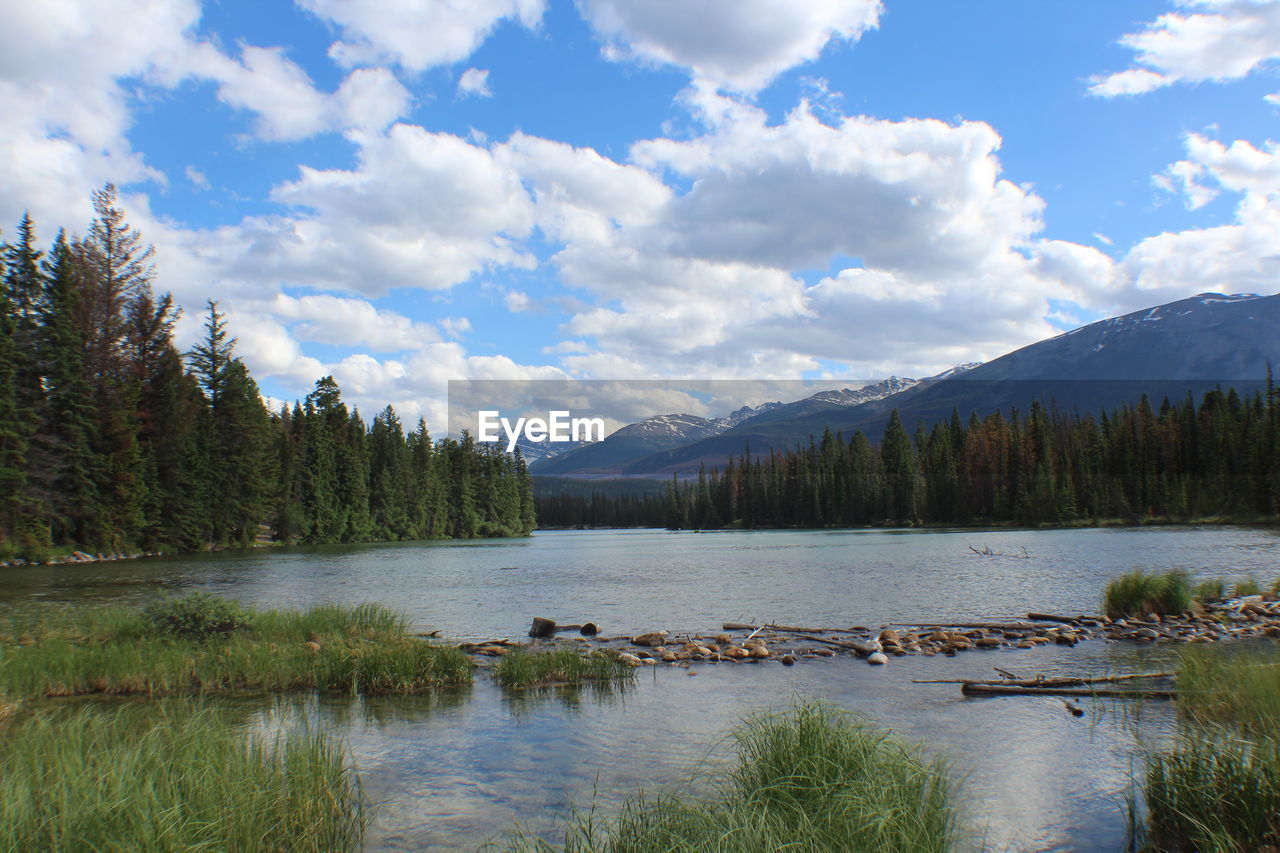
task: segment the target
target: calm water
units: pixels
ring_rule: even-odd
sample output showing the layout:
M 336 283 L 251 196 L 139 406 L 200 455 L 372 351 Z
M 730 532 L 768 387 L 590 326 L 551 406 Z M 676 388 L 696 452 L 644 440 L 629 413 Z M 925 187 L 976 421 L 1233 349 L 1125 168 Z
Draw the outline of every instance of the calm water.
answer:
M 708 763 L 722 759 L 724 733 L 751 711 L 785 708 L 795 697 L 817 696 L 870 716 L 951 759 L 961 783 L 972 847 L 999 850 L 1122 850 L 1125 842 L 1125 794 L 1136 751 L 1132 712 L 1113 703 L 1094 703 L 1083 720 L 1069 717 L 1057 699 L 962 699 L 954 686 L 912 685 L 912 679 L 990 676 L 992 665 L 1024 673 L 1158 666 L 1168 649 L 1142 649 L 1091 641 L 1078 647 L 972 652 L 953 658 L 900 658 L 879 669 L 849 658 L 781 665 L 648 669 L 624 692 L 502 692 L 481 676 L 470 689 L 424 697 L 360 700 L 302 697 L 252 703 L 259 725 L 315 720 L 347 737 L 369 795 L 381 805 L 367 844 L 370 850 L 473 849 L 518 823 L 550 838 L 573 807 L 608 810 L 634 791 L 704 779 Z M 294 606 L 323 601 L 379 601 L 408 613 L 416 624 L 455 636 L 518 637 L 536 614 L 563 622 L 596 621 L 610 634 L 656 629 L 707 632 L 730 620 L 831 626 L 1018 616 L 1032 610 L 1095 612 L 1106 580 L 1129 568 L 1185 568 L 1197 575 L 1272 578 L 1280 572 L 1280 538 L 1274 532 L 1231 528 L 1137 530 L 739 533 L 547 532 L 526 540 L 315 548 L 0 572 L 0 610 L 92 601 L 142 601 L 188 589 L 206 589 L 250 603 Z M 1140 710 L 1142 736 L 1157 738 L 1171 726 L 1169 708 L 1153 703 Z M 1014 555 L 979 558 L 969 546 Z

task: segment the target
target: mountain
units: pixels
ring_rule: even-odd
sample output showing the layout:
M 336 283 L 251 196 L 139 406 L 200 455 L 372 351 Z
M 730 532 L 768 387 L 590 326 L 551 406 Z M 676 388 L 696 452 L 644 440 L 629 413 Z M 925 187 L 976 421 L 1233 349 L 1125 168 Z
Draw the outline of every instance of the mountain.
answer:
M 857 389 L 825 390 L 791 403 L 768 402 L 756 407 L 745 406 L 721 418 L 709 419 L 687 414 L 669 414 L 652 417 L 619 429 L 600 442 L 579 445 L 556 453 L 543 455 L 530 469 L 540 476 L 605 477 L 616 476 L 634 462 L 668 451 L 672 452 L 729 433 L 737 434 L 749 424 L 755 428 L 774 422 L 789 422 L 797 418 L 848 409 L 903 391 L 918 384 L 917 380 L 890 376 L 887 380 Z M 734 446 L 740 450 L 741 444 L 735 439 Z
M 784 405 L 778 402 L 768 402 L 756 407 L 745 406 L 721 418 L 710 419 L 688 414 L 670 414 L 654 416 L 621 428 L 598 442 L 560 445 L 554 453 L 542 451 L 536 462 L 531 461 L 530 468 L 540 476 L 598 476 L 610 474 L 622 465 L 663 450 L 686 445 L 731 429 L 748 419 Z
M 748 448 L 754 456 L 789 448 L 829 429 L 849 436 L 858 429 L 877 442 L 895 408 L 909 430 L 947 418 L 956 410 L 962 418 L 1015 409 L 1026 411 L 1034 402 L 1068 411 L 1089 412 L 1135 402 L 1144 394 L 1157 406 L 1163 398 L 1179 399 L 1221 386 L 1249 391 L 1263 385 L 1269 364 L 1280 365 L 1280 295 L 1202 293 L 1194 297 L 1100 321 L 1020 349 L 982 365 L 967 364 L 919 382 L 893 378 L 869 390 L 824 392 L 794 403 L 780 404 L 742 419 L 733 427 L 698 436 L 696 430 L 642 455 L 639 446 L 587 470 L 578 467 L 576 455 L 566 454 L 556 472 L 562 476 L 666 477 L 695 475 L 700 465 L 715 467 Z

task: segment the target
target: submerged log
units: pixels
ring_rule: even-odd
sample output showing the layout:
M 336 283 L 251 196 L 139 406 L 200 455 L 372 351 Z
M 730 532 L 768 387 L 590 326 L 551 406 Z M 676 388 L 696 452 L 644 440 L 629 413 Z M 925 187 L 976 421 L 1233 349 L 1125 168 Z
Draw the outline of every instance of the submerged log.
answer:
M 547 619 L 540 617 L 534 617 L 529 633 L 529 637 L 540 638 L 549 638 L 554 636 L 556 632 L 556 623 L 552 620 Z
M 962 685 L 962 695 L 1012 695 L 1071 696 L 1075 697 L 1175 699 L 1178 691 L 1166 689 L 1129 690 L 1080 687 L 1028 687 L 1005 684 L 986 684 L 971 682 Z

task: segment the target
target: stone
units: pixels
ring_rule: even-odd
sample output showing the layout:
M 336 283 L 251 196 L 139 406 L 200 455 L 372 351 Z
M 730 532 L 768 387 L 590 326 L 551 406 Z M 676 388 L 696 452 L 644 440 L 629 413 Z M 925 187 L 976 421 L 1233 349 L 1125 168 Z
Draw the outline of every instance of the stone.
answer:
M 884 665 L 888 663 L 888 658 L 883 652 L 877 652 L 872 654 L 867 658 L 867 662 L 872 665 Z
M 669 631 L 664 631 L 651 632 L 645 633 L 637 636 L 632 639 L 633 644 L 643 646 L 649 646 L 654 647 L 663 645 L 665 638 L 669 635 Z
M 901 645 L 901 641 L 900 636 L 896 630 L 890 628 L 886 628 L 879 633 L 878 638 L 882 644 L 886 644 Z
M 619 653 L 618 658 L 628 664 L 634 667 L 640 666 L 641 662 L 640 658 L 632 654 L 623 652 L 625 653 Z
M 976 640 L 976 645 L 980 648 L 988 649 L 1001 647 L 1002 643 L 1000 639 L 992 637 L 983 637 Z
M 679 659 L 676 653 L 665 649 L 661 654 L 661 659 L 665 662 L 674 662 Z
M 599 632 L 599 628 L 594 622 L 587 622 L 580 627 L 580 634 L 583 636 L 596 636 Z
M 528 636 L 535 638 L 547 638 L 554 637 L 556 630 L 556 624 L 554 621 L 540 617 L 534 617 Z
M 321 646 L 318 642 L 312 641 L 308 641 L 304 643 L 304 647 L 308 649 L 313 652 L 318 652 L 321 650 Z
M 770 653 L 768 649 L 763 643 L 752 648 L 750 652 L 750 656 L 755 659 L 764 659 L 770 657 Z
M 794 654 L 788 653 L 781 656 L 780 659 L 781 663 L 785 666 L 792 666 L 796 663 L 796 658 Z
M 732 645 L 732 641 L 731 636 L 725 633 L 718 634 L 715 639 L 716 644 L 723 646 L 728 646 Z

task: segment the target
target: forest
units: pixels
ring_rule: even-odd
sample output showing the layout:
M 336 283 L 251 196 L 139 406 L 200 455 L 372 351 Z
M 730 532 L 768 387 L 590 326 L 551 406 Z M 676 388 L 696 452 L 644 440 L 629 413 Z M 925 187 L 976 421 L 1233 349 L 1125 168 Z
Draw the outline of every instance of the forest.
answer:
M 1265 389 L 1244 395 L 1229 387 L 1153 407 L 1147 398 L 1108 412 L 1067 414 L 1035 403 L 1027 410 L 961 418 L 958 412 L 929 428 L 920 423 L 910 435 L 895 410 L 878 447 L 859 432 L 848 438 L 829 432 L 787 452 L 744 453 L 721 468 L 700 471 L 696 479 L 672 479 L 662 502 L 649 496 L 551 494 L 538 497 L 539 520 L 548 527 L 665 526 L 671 529 L 762 528 L 811 528 L 914 525 L 1063 524 L 1075 523 L 1215 520 L 1274 521 L 1280 511 L 1280 398 L 1269 377 Z
M 110 184 L 92 195 L 95 217 L 83 238 L 59 232 L 48 250 L 38 249 L 34 222 L 25 215 L 0 255 L 0 559 L 32 559 L 67 551 L 191 550 L 249 545 L 255 542 L 316 543 L 527 535 L 535 525 L 531 480 L 522 459 L 472 441 L 434 440 L 421 420 L 408 435 L 390 405 L 366 424 L 359 412 L 348 408 L 333 377 L 322 377 L 304 400 L 270 413 L 214 301 L 209 301 L 202 337 L 189 352 L 179 352 L 172 333 L 180 312 L 170 295 L 154 292 L 154 251 L 128 223 Z

